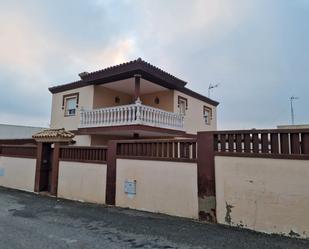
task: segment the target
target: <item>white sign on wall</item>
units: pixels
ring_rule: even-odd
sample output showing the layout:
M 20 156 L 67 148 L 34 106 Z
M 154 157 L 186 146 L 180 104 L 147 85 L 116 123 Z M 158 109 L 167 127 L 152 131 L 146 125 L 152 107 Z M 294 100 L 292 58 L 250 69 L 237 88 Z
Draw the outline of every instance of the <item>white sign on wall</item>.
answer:
M 130 197 L 132 197 L 136 195 L 136 180 L 125 180 L 124 187 L 124 192 Z

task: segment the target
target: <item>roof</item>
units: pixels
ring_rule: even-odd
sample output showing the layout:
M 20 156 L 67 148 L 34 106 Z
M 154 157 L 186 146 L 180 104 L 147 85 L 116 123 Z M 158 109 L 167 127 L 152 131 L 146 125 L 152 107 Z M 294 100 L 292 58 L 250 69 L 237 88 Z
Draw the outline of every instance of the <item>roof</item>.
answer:
M 32 138 L 32 135 L 46 128 L 40 127 L 24 126 L 20 125 L 0 124 L 0 139 L 28 139 Z
M 32 137 L 37 141 L 69 141 L 74 137 L 74 133 L 67 131 L 66 130 L 62 128 L 63 129 L 46 129 L 33 135 Z
M 173 89 L 178 90 L 208 103 L 212 105 L 217 106 L 219 103 L 193 91 L 185 87 L 187 82 L 178 78 L 163 70 L 145 61 L 140 58 L 138 59 L 117 65 L 113 66 L 100 70 L 88 73 L 89 72 L 84 72 L 79 74 L 81 80 L 66 84 L 50 87 L 49 90 L 52 93 L 57 93 L 82 87 L 90 85 L 94 85 L 108 83 L 129 78 L 134 77 L 135 74 L 141 74 L 142 78 L 155 83 L 169 89 Z
M 130 72 L 135 70 L 144 72 L 145 73 L 149 73 L 154 75 L 165 80 L 171 84 L 178 84 L 184 86 L 188 83 L 184 81 L 155 66 L 145 61 L 140 58 L 137 59 L 129 62 L 124 63 L 114 66 L 108 67 L 104 69 L 97 71 L 89 73 L 86 72 L 81 75 L 82 80 L 89 82 L 98 79 L 104 78 L 104 77 L 116 74 L 121 74 L 126 72 Z

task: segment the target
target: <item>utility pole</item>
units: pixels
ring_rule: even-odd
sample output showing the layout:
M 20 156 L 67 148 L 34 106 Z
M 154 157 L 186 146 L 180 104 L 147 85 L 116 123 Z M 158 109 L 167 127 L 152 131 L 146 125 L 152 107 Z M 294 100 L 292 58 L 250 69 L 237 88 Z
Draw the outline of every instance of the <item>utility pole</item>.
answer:
M 290 101 L 291 115 L 291 121 L 293 126 L 295 124 L 294 120 L 295 122 L 294 117 L 294 109 L 293 104 L 294 100 L 300 99 L 298 97 L 292 96 L 290 97 Z
M 210 93 L 212 89 L 219 87 L 220 84 L 219 83 L 214 85 L 213 86 L 210 82 L 208 89 L 208 96 L 210 99 Z

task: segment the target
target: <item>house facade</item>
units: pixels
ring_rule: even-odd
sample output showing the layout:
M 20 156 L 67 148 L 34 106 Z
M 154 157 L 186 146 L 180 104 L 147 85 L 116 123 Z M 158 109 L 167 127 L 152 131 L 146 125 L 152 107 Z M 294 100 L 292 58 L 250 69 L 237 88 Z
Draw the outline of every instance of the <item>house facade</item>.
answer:
M 186 82 L 146 62 L 139 58 L 139 59 L 91 73 L 86 72 L 79 74 L 80 80 L 75 82 L 48 88 L 52 94 L 51 128 L 55 129 L 64 128 L 75 133 L 76 145 L 104 145 L 112 139 L 193 137 L 199 131 L 217 130 L 217 117 L 216 108 L 219 103 L 191 90 L 186 87 Z

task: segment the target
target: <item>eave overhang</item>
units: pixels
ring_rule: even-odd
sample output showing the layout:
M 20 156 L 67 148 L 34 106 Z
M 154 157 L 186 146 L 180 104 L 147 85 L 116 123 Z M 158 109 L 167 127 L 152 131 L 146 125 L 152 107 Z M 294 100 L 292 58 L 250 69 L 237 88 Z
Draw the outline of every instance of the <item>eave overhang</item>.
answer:
M 134 77 L 134 75 L 138 74 L 142 75 L 142 78 L 162 86 L 166 88 L 171 89 L 177 90 L 214 106 L 216 106 L 220 103 L 209 98 L 191 90 L 185 87 L 187 82 L 182 80 L 143 60 L 139 58 L 138 59 L 125 63 L 110 67 L 97 71 L 89 73 L 85 72 L 80 74 L 81 80 L 74 82 L 49 88 L 49 91 L 53 94 L 86 86 L 91 85 L 99 85 L 130 78 Z
M 142 78 L 150 81 L 170 89 L 182 88 L 188 83 L 166 72 L 159 68 L 154 66 L 147 62 L 139 58 L 139 59 L 125 63 L 110 67 L 97 71 L 89 73 L 83 73 L 79 75 L 82 80 L 71 83 L 57 86 L 49 88 L 50 93 L 56 93 L 84 86 L 91 85 L 103 84 L 126 79 L 134 77 L 135 74 L 139 74 L 142 75 Z

